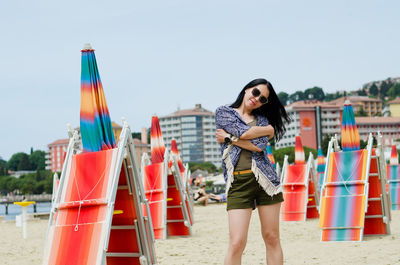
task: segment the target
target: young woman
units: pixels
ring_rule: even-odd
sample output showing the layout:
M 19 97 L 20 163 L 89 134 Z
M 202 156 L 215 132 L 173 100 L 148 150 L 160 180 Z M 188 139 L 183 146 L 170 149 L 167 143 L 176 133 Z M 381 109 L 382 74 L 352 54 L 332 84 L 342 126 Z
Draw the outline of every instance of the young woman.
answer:
M 227 206 L 230 238 L 229 245 L 224 264 L 229 265 L 241 264 L 241 257 L 246 245 L 251 212 L 257 207 L 261 224 L 262 236 L 266 246 L 267 254 L 267 265 L 283 264 L 283 254 L 280 243 L 279 230 L 279 217 L 280 207 L 283 197 L 280 184 L 280 180 L 267 157 L 266 148 L 269 139 L 274 138 L 277 142 L 286 131 L 284 122 L 290 123 L 290 119 L 287 114 L 284 107 L 279 100 L 270 82 L 264 79 L 255 79 L 246 85 L 239 94 L 235 102 L 228 106 L 221 106 L 216 111 L 217 141 L 221 144 L 222 160 L 222 166 L 226 183 L 227 199 Z

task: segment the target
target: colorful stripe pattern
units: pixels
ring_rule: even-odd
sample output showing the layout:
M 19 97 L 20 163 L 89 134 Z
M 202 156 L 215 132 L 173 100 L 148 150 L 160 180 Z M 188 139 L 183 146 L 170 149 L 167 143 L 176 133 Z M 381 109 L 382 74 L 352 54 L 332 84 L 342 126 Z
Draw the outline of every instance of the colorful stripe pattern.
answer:
M 390 160 L 390 165 L 397 165 L 399 164 L 398 153 L 395 145 L 392 145 Z
M 104 93 L 97 66 L 94 50 L 89 48 L 82 50 L 81 65 L 81 100 L 80 123 L 80 130 L 82 139 L 83 149 L 84 152 L 93 152 L 115 148 L 116 146 L 109 113 Z
M 45 263 L 50 264 L 101 264 L 102 260 L 103 249 L 107 233 L 106 228 L 107 203 L 106 199 L 108 190 L 112 181 L 113 161 L 116 155 L 116 149 L 89 153 L 84 153 L 72 156 L 71 165 L 67 173 L 67 181 L 62 189 L 61 200 L 53 224 L 51 224 L 49 232 L 48 244 L 46 248 Z
M 305 156 L 303 147 L 302 142 L 300 136 L 296 136 L 295 139 L 295 164 L 305 164 Z
M 164 142 L 162 136 L 162 132 L 159 124 L 159 120 L 157 116 L 153 116 L 152 118 L 151 133 L 151 160 L 152 164 L 163 162 L 164 160 L 165 147 Z
M 323 152 L 321 148 L 318 149 L 317 166 L 317 175 L 318 185 L 318 189 L 319 191 L 323 183 L 324 179 L 325 167 L 325 162 L 326 164 L 325 158 Z
M 307 208 L 308 194 L 308 189 L 307 185 L 308 179 L 306 175 L 306 164 L 300 164 L 296 165 L 288 165 L 285 170 L 284 177 L 282 185 L 283 189 L 284 202 L 282 202 L 281 207 L 281 221 L 305 221 L 306 219 Z
M 390 192 L 391 202 L 392 203 L 391 208 L 393 210 L 400 210 L 400 166 L 398 165 L 387 165 L 387 170 L 388 184 Z
M 329 158 L 329 165 L 328 172 L 322 193 L 320 214 L 319 227 L 322 228 L 322 241 L 360 241 L 362 237 L 364 224 L 366 196 L 366 192 L 365 188 L 367 177 L 366 167 L 367 165 L 367 150 L 360 150 L 358 151 L 336 152 L 331 153 Z
M 270 144 L 268 143 L 266 148 L 267 154 L 268 159 L 269 159 L 272 164 L 274 168 L 275 169 L 276 169 L 276 165 L 274 157 L 272 152 L 272 148 Z
M 341 142 L 343 151 L 347 151 L 358 150 L 360 149 L 360 139 L 357 127 L 355 121 L 355 119 L 353 109 L 349 101 L 346 101 L 344 106 L 342 118 L 341 131 Z

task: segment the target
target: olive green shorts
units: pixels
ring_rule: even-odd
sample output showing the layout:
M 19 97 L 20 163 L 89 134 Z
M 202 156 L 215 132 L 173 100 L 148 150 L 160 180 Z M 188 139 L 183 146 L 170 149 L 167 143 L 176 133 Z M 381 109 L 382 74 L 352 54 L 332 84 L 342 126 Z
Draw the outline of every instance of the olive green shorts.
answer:
M 253 210 L 259 205 L 269 205 L 283 202 L 283 196 L 282 192 L 272 196 L 268 195 L 259 184 L 256 179 L 253 173 L 248 173 L 246 174 L 242 174 L 234 175 L 234 180 L 228 192 L 227 201 L 227 211 L 234 209 L 243 209 L 252 208 Z

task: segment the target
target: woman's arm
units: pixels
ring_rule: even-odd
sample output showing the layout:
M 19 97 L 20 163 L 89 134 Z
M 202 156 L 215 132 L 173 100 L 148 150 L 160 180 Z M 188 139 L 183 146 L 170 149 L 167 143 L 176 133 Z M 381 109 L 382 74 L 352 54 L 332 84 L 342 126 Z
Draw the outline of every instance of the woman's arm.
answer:
M 232 143 L 232 144 L 247 150 L 255 152 L 261 152 L 262 150 L 258 147 L 256 146 L 248 140 L 238 139 L 237 141 L 233 142 Z
M 266 136 L 270 139 L 274 137 L 274 130 L 273 126 L 269 125 L 265 126 L 253 126 L 248 130 L 242 134 L 239 138 L 240 139 L 253 139 L 261 137 Z
M 233 141 L 232 144 L 247 150 L 256 152 L 260 152 L 263 150 L 249 141 L 251 140 L 239 139 L 237 141 Z M 225 142 L 225 138 L 230 136 L 230 134 L 229 134 L 222 129 L 218 129 L 216 133 L 216 136 L 217 142 L 221 144 Z

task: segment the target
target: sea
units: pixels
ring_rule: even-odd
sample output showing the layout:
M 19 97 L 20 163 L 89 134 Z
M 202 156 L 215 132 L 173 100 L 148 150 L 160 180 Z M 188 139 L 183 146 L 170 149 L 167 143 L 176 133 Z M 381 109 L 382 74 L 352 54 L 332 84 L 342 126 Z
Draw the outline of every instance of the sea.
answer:
M 6 220 L 11 220 L 15 219 L 16 216 L 22 214 L 22 207 L 17 205 L 11 204 L 8 205 L 8 214 L 6 215 L 5 213 L 6 207 L 4 204 L 0 204 L 0 216 L 4 216 L 5 221 Z M 48 213 L 50 212 L 51 204 L 50 202 L 41 202 L 36 204 L 36 212 L 39 213 Z M 34 209 L 33 205 L 29 205 L 28 207 L 27 205 L 27 210 L 28 214 L 30 213 L 34 213 Z

